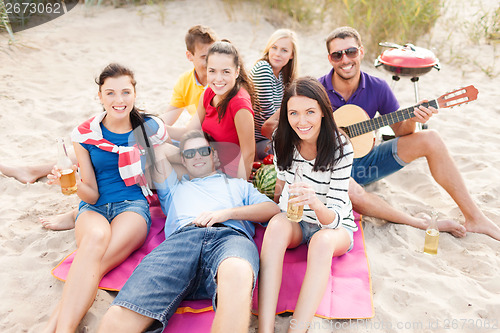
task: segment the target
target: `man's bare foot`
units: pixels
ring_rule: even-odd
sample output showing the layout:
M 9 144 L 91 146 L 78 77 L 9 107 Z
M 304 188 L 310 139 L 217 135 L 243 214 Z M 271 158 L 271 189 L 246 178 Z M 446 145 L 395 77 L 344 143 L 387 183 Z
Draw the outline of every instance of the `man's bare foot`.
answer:
M 39 219 L 43 227 L 47 229 L 54 230 L 67 230 L 75 228 L 75 216 L 74 211 L 52 216 L 46 217 L 40 217 Z
M 444 219 L 438 219 L 437 221 L 439 232 L 448 232 L 454 236 L 454 237 L 461 238 L 466 236 L 467 228 L 466 230 L 465 226 L 454 220 Z M 422 220 L 424 224 L 422 229 L 426 229 L 428 225 L 431 218 L 428 214 L 420 213 L 414 216 Z
M 500 227 L 487 217 L 481 212 L 481 214 L 478 218 L 474 219 L 466 219 L 464 225 L 467 231 L 471 232 L 480 233 L 487 235 L 495 239 L 500 241 Z
M 0 163 L 0 172 L 6 176 L 14 178 L 20 182 L 25 184 L 28 183 L 32 183 L 36 182 L 40 178 L 46 176 L 50 171 L 50 167 L 47 171 L 48 164 L 47 166 L 43 165 L 37 166 L 21 166 L 23 167 L 15 166 L 8 166 Z
M 454 237 L 461 238 L 466 236 L 466 232 L 467 232 L 466 228 L 461 224 L 458 222 L 454 220 L 443 219 L 437 221 L 438 223 L 438 227 L 440 231 L 447 232 L 451 233 Z

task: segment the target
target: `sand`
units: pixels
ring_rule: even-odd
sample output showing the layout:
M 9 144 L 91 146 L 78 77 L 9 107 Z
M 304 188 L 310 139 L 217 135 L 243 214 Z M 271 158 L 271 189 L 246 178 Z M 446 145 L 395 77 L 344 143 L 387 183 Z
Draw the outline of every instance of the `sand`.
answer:
M 72 127 L 100 111 L 94 78 L 107 63 L 117 60 L 136 71 L 138 104 L 153 113 L 161 113 L 168 103 L 175 79 L 192 65 L 185 58 L 184 33 L 194 24 L 210 25 L 223 38 L 229 38 L 239 47 L 249 68 L 258 57 L 268 37 L 275 29 L 263 15 L 243 5 L 244 14 L 236 14 L 217 1 L 172 1 L 159 7 L 97 8 L 87 9 L 82 5 L 57 20 L 16 34 L 17 43 L 8 47 L 6 34 L 0 35 L 0 163 L 19 165 L 56 162 L 55 137 L 68 137 Z M 469 234 L 463 240 L 441 233 L 438 256 L 422 254 L 424 231 L 365 217 L 364 222 L 366 244 L 371 270 L 375 315 L 374 319 L 358 322 L 315 320 L 313 332 L 341 331 L 346 332 L 476 332 L 481 327 L 500 327 L 500 242 L 479 234 Z M 498 78 L 491 78 L 480 67 L 487 68 L 495 58 L 495 45 L 469 43 L 456 28 L 471 16 L 474 9 L 497 6 L 495 1 L 474 2 L 456 1 L 444 8 L 446 14 L 430 34 L 422 38 L 421 46 L 434 47 L 441 58 L 442 71 L 433 70 L 420 79 L 420 97 L 434 98 L 454 88 L 474 84 L 480 93 L 477 101 L 459 108 L 443 109 L 428 125 L 440 132 L 460 170 L 472 196 L 488 217 L 500 225 L 498 198 L 500 194 L 500 146 Z M 50 270 L 75 247 L 73 231 L 50 231 L 42 228 L 38 218 L 67 211 L 78 204 L 78 198 L 62 196 L 58 188 L 47 185 L 44 179 L 30 185 L 24 185 L 11 178 L 0 176 L 0 296 L 0 332 L 39 332 L 61 295 L 63 283 L 51 277 Z M 460 211 L 447 194 L 433 181 L 424 160 L 418 160 L 398 173 L 367 187 L 394 206 L 411 214 L 436 210 L 443 216 L 463 221 Z M 299 30 L 301 73 L 318 77 L 330 70 L 323 44 L 329 28 Z M 80 325 L 79 332 L 95 332 L 99 321 L 115 294 L 99 291 L 93 306 Z M 393 87 L 401 105 L 406 107 L 414 104 L 413 84 L 405 77 Z M 390 73 L 374 68 L 371 61 L 365 61 L 363 70 L 391 81 Z M 277 332 L 284 332 L 290 318 L 277 317 Z M 453 65 L 458 55 L 470 59 L 462 69 Z M 250 332 L 256 331 L 256 321 L 253 317 Z

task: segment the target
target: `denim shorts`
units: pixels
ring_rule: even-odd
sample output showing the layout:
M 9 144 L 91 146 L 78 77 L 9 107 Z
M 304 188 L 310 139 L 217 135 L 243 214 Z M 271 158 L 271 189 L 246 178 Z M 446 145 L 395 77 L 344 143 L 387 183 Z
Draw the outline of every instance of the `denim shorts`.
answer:
M 351 173 L 351 177 L 360 185 L 366 185 L 383 178 L 401 169 L 408 164 L 401 160 L 397 154 L 397 143 L 399 138 L 396 138 L 382 143 L 376 146 L 365 157 L 354 159 Z
M 259 255 L 255 243 L 244 234 L 229 227 L 213 227 L 201 228 L 190 224 L 174 232 L 163 242 L 142 260 L 115 299 L 112 304 L 126 308 L 145 316 L 158 320 L 164 328 L 183 300 L 206 299 L 211 299 L 215 310 L 217 288 L 216 279 L 218 268 L 222 261 L 228 258 L 235 257 L 240 258 L 250 263 L 253 271 L 253 289 L 258 275 L 259 263 Z
M 317 224 L 310 223 L 302 221 L 299 224 L 302 231 L 302 239 L 301 244 L 309 244 L 310 240 L 315 233 L 321 229 L 321 227 Z M 346 251 L 349 252 L 353 247 L 353 232 L 352 230 L 347 228 L 342 227 L 340 227 L 345 229 L 348 233 L 350 238 L 350 246 L 348 250 Z
M 151 226 L 151 219 L 148 202 L 145 200 L 126 200 L 121 202 L 109 203 L 103 205 L 97 206 L 92 205 L 83 202 L 79 210 L 75 220 L 76 221 L 81 214 L 86 211 L 93 211 L 98 213 L 105 217 L 110 223 L 115 217 L 124 212 L 134 212 L 138 214 L 143 217 L 146 222 L 147 226 L 148 234 Z

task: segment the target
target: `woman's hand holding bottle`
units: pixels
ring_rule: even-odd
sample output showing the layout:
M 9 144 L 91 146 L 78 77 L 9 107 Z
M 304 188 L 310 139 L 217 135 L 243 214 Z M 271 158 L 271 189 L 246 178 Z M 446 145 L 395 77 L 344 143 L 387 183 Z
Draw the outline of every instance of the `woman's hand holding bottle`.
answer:
M 47 175 L 48 180 L 47 184 L 51 185 L 55 184 L 61 186 L 62 193 L 68 195 L 76 193 L 77 189 L 77 184 L 81 182 L 81 179 L 77 171 L 78 167 L 76 165 L 72 165 L 71 169 L 65 169 L 63 170 L 59 169 L 56 164 L 51 171 L 51 173 Z M 72 172 L 66 172 L 69 170 Z
M 323 205 L 316 195 L 315 190 L 309 184 L 302 182 L 298 182 L 290 185 L 289 189 L 289 193 L 293 193 L 294 197 L 288 201 L 291 203 L 297 205 L 308 205 L 311 209 L 316 210 L 322 205 Z

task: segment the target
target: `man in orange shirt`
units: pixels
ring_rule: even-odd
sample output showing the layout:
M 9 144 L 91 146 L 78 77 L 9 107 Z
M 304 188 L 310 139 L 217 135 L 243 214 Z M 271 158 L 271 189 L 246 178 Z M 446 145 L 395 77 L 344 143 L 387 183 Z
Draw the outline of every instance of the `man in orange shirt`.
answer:
M 185 38 L 186 46 L 186 58 L 193 63 L 194 68 L 182 74 L 178 79 L 174 87 L 170 104 L 162 118 L 166 125 L 173 125 L 185 108 L 190 115 L 195 115 L 200 97 L 204 90 L 207 84 L 207 76 L 206 57 L 210 46 L 218 39 L 214 32 L 211 28 L 199 25 L 190 28 Z

